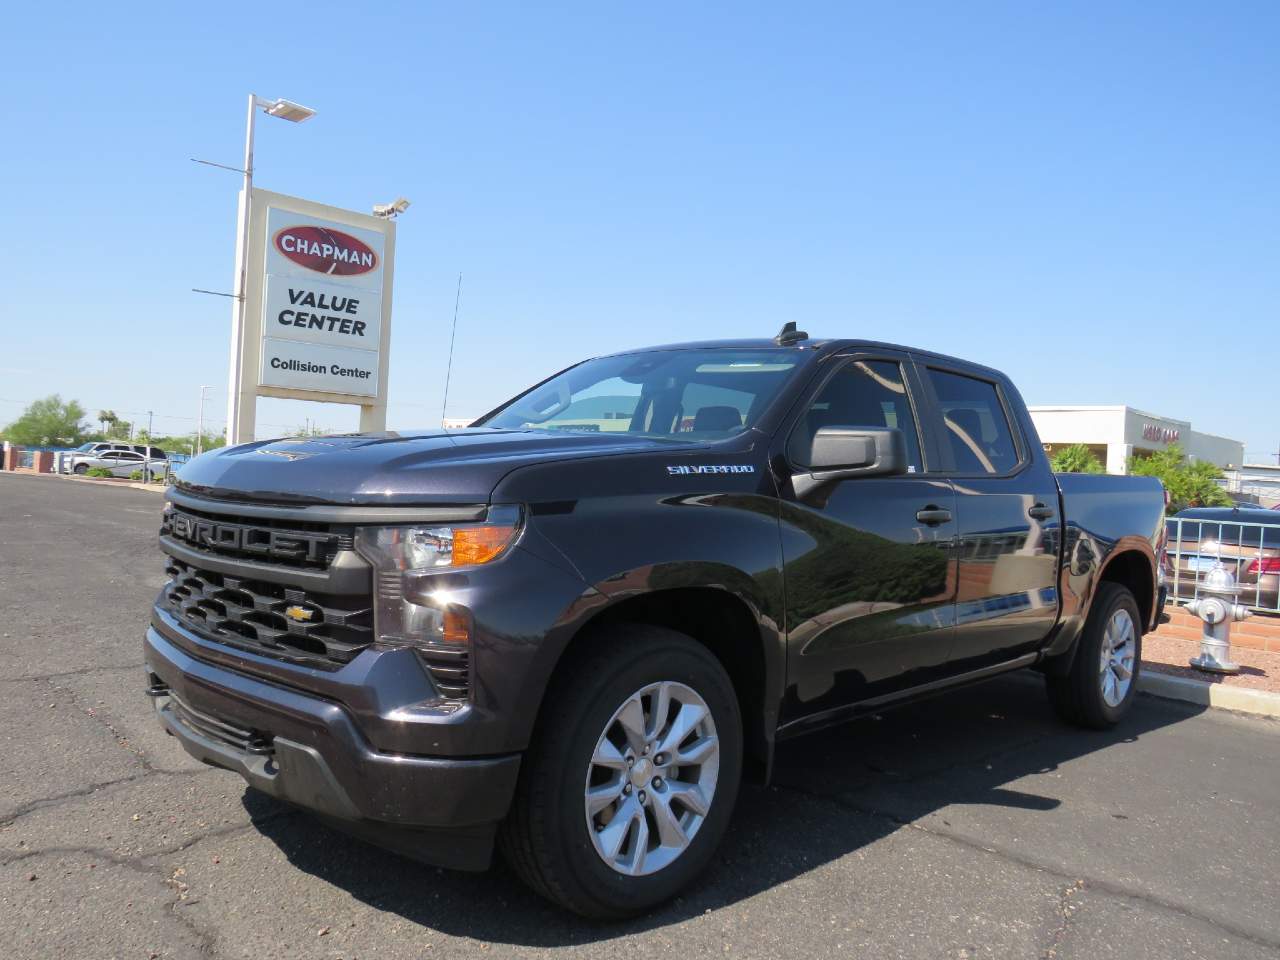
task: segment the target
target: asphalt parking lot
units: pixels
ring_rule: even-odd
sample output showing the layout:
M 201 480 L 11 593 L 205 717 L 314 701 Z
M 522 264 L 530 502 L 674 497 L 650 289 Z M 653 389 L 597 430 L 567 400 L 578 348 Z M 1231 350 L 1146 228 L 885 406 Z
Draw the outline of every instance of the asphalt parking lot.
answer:
M 151 492 L 0 474 L 0 953 L 9 958 L 273 957 L 368 958 L 584 956 L 603 957 L 1280 957 L 1280 724 L 1143 697 L 1124 726 L 1108 735 L 1071 730 L 1056 723 L 1034 677 L 1006 679 L 783 745 L 773 786 L 746 785 L 723 853 L 706 877 L 683 898 L 631 923 L 608 925 L 579 922 L 528 893 L 502 865 L 477 876 L 427 869 L 335 834 L 302 814 L 246 790 L 236 775 L 197 764 L 157 727 L 142 688 L 140 636 L 162 572 L 154 542 L 161 499 Z

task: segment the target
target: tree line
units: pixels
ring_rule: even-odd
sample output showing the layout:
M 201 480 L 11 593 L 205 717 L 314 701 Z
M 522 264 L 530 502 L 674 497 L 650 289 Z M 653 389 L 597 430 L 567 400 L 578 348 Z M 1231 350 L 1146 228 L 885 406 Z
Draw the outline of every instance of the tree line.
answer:
M 1213 463 L 1200 460 L 1192 461 L 1187 458 L 1179 444 L 1171 444 L 1167 449 L 1154 451 L 1149 456 L 1131 457 L 1128 462 L 1129 475 L 1155 477 L 1161 481 L 1170 496 L 1168 511 L 1171 515 L 1187 507 L 1214 506 L 1231 506 L 1233 501 L 1224 489 L 1216 482 L 1223 477 L 1223 472 Z M 1087 445 L 1079 443 L 1064 447 L 1053 454 L 1051 464 L 1054 471 L 1094 474 L 1105 473 L 1103 464 Z
M 173 435 L 153 435 L 144 428 L 134 429 L 135 424 L 121 418 L 112 410 L 99 410 L 93 421 L 77 400 L 64 401 L 57 393 L 30 403 L 19 417 L 0 431 L 0 439 L 25 447 L 75 447 L 90 441 L 116 441 L 152 445 L 171 453 L 193 453 L 196 443 L 196 433 Z M 203 435 L 202 449 L 207 450 L 225 445 L 225 436 L 207 431 Z

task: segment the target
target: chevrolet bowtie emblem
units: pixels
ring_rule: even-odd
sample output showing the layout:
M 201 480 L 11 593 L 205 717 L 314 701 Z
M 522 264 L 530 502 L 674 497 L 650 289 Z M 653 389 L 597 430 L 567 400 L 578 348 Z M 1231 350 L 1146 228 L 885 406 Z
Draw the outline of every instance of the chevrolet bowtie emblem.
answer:
M 288 619 L 297 622 L 308 622 L 312 620 L 315 612 L 302 606 L 293 605 L 286 608 L 284 614 Z

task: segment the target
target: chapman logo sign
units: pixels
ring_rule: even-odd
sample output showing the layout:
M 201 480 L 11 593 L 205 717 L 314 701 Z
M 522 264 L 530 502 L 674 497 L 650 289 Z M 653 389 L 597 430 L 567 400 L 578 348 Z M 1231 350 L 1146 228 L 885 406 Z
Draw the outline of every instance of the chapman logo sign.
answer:
M 1166 427 L 1150 423 L 1143 424 L 1142 437 L 1147 440 L 1166 444 L 1179 442 L 1180 432 L 1177 428 Z
M 274 236 L 274 245 L 279 252 L 291 261 L 309 270 L 333 276 L 354 276 L 368 273 L 377 269 L 380 259 L 377 253 L 365 242 L 350 234 L 333 228 L 313 225 L 293 225 L 277 231 Z
M 384 430 L 395 235 L 394 221 L 254 188 L 248 227 L 243 325 L 232 366 L 233 400 L 229 402 L 229 420 L 234 420 L 234 437 L 248 439 L 254 437 L 256 396 L 359 405 L 361 431 Z

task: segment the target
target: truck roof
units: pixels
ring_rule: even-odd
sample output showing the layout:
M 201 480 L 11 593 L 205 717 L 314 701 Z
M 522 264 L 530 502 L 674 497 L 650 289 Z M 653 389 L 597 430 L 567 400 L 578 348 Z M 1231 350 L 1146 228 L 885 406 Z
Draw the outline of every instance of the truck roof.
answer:
M 824 355 L 855 347 L 889 350 L 912 354 L 922 358 L 930 358 L 950 363 L 958 363 L 977 371 L 985 372 L 993 378 L 1003 380 L 1009 379 L 1001 371 L 977 362 L 901 344 L 871 340 L 828 338 L 807 338 L 781 344 L 774 338 L 743 338 L 684 342 L 649 346 L 619 351 L 602 356 L 621 356 L 661 350 L 689 350 L 740 349 L 789 351 L 804 350 L 819 355 Z

